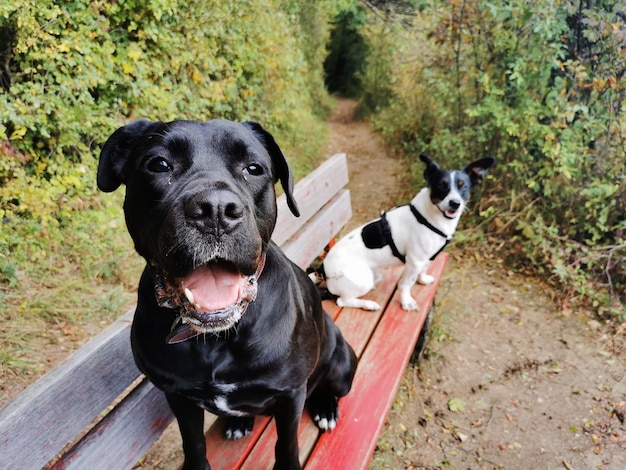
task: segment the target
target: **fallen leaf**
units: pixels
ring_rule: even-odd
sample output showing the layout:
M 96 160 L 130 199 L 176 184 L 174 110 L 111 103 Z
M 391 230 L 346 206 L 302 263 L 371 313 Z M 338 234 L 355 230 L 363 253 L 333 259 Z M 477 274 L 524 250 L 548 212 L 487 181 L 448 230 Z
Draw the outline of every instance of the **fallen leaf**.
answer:
M 465 411 L 465 403 L 459 398 L 451 398 L 448 402 L 448 407 L 451 412 L 461 412 Z

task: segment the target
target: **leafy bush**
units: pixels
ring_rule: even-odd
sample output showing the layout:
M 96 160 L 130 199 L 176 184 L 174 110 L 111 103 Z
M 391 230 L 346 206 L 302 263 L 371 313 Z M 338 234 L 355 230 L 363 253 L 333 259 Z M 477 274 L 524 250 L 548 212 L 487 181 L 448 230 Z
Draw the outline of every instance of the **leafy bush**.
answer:
M 456 165 L 487 154 L 499 160 L 477 210 L 487 223 L 483 224 L 515 263 L 546 274 L 564 293 L 564 298 L 587 301 L 600 313 L 612 313 L 626 319 L 623 307 L 626 282 L 626 176 L 625 114 L 626 26 L 618 2 L 610 0 L 549 2 L 542 0 L 533 1 L 487 2 L 483 0 L 454 0 L 421 4 L 422 12 L 416 9 L 401 28 L 389 22 L 372 21 L 372 31 L 392 31 L 395 48 L 379 61 L 388 72 L 392 98 L 384 97 L 376 121 L 389 139 L 414 162 L 416 180 L 421 184 L 421 169 L 416 157 L 422 151 L 445 163 Z M 369 41 L 377 41 L 377 34 L 368 34 Z
M 0 98 L 3 113 L 0 123 L 0 216 L 8 229 L 29 220 L 45 228 L 64 225 L 94 197 L 95 158 L 99 146 L 113 130 L 133 118 L 142 117 L 162 120 L 219 118 L 261 121 L 290 152 L 298 152 L 302 172 L 317 149 L 314 139 L 303 144 L 298 137 L 304 132 L 318 136 L 322 130 L 319 120 L 327 105 L 321 68 L 326 40 L 327 5 L 293 1 L 240 2 L 232 0 L 216 2 L 168 0 L 129 0 L 120 2 L 76 0 L 62 6 L 52 0 L 7 0 L 0 5 L 0 28 L 14 32 L 14 47 L 8 53 L 8 74 L 12 81 Z M 314 33 L 301 26 L 303 19 L 318 26 Z M 7 239 L 0 236 L 0 246 L 6 247 Z

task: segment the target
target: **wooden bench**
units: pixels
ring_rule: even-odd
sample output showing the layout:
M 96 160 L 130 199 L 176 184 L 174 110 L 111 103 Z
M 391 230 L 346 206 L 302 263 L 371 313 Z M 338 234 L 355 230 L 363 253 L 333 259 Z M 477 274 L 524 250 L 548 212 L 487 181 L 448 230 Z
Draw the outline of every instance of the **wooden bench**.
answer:
M 131 310 L 28 388 L 0 411 L 0 468 L 15 469 L 53 468 L 74 469 L 131 469 L 147 451 L 173 419 L 163 394 L 144 378 L 135 367 L 130 349 L 129 332 L 133 314 Z M 301 460 L 307 469 L 358 469 L 367 468 L 403 375 L 431 307 L 436 289 L 447 260 L 447 254 L 441 254 L 430 267 L 437 281 L 429 286 L 415 286 L 413 293 L 420 307 L 419 312 L 406 312 L 401 309 L 396 287 L 401 269 L 390 269 L 369 297 L 386 307 L 377 312 L 338 308 L 333 301 L 324 301 L 324 305 L 360 358 L 352 390 L 340 403 L 340 421 L 333 433 L 320 434 L 306 413 L 299 429 Z M 351 216 L 347 166 L 345 154 L 337 154 L 329 159 L 296 185 L 295 196 L 302 214 L 300 218 L 291 217 L 283 197 L 279 198 L 279 214 L 274 239 L 299 266 L 306 268 L 338 233 Z M 272 467 L 276 437 L 273 420 L 258 416 L 253 433 L 235 442 L 222 438 L 222 419 L 215 419 L 207 433 L 208 458 L 214 470 L 242 468 L 258 470 Z

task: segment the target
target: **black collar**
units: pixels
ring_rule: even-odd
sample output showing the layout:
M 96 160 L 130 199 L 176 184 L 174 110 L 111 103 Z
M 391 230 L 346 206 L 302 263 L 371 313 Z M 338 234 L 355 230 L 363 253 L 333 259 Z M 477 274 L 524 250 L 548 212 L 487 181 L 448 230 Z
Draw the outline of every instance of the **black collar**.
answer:
M 447 235 L 443 232 L 432 225 L 413 205 L 409 203 L 408 205 L 412 213 L 419 223 L 425 226 L 435 233 L 449 241 L 451 237 Z

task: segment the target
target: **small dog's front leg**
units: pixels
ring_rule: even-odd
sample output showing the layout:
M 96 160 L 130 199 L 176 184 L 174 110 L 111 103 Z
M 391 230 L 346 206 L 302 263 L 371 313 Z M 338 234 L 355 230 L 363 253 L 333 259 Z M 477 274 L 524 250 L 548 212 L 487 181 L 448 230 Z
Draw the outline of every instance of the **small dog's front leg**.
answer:
M 407 261 L 403 273 L 398 284 L 401 296 L 401 303 L 403 310 L 412 311 L 418 310 L 417 303 L 410 293 L 413 286 L 419 278 L 421 283 L 428 263 L 426 262 L 415 263 Z
M 428 285 L 432 284 L 435 280 L 435 278 L 427 273 L 427 270 L 430 265 L 430 262 L 426 262 L 418 278 L 418 282 L 423 285 Z

